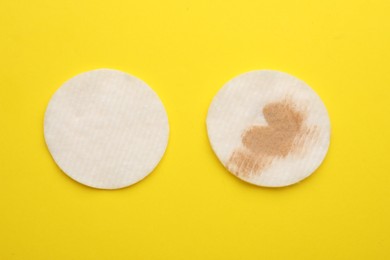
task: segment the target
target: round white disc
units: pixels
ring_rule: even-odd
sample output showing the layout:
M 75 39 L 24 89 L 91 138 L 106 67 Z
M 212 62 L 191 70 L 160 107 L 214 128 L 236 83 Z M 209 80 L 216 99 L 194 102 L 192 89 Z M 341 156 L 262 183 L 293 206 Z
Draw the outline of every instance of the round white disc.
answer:
M 232 173 L 243 180 L 259 186 L 278 187 L 290 185 L 300 181 L 313 173 L 322 162 L 328 150 L 330 139 L 330 121 L 325 107 L 318 95 L 307 85 L 302 81 L 286 73 L 264 70 L 266 71 L 254 71 L 240 75 L 229 82 L 220 90 L 213 100 L 208 111 L 207 122 L 208 135 L 212 148 L 223 165 Z
M 50 152 L 58 166 L 69 176 L 73 179 L 88 186 L 104 189 L 116 189 L 128 186 L 139 181 L 149 174 L 156 166 L 164 154 L 167 145 L 169 130 L 168 119 L 163 105 L 155 92 L 142 81 L 124 72 L 107 69 L 99 69 L 80 74 L 70 79 L 54 94 L 49 103 L 44 117 L 44 136 Z

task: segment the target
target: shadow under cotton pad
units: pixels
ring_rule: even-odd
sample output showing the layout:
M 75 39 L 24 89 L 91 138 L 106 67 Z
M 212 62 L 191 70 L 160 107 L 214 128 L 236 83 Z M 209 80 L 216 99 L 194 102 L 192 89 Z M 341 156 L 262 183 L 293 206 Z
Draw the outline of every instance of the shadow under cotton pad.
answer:
M 141 180 L 155 168 L 161 159 L 167 146 L 169 131 L 168 119 L 162 103 L 154 91 L 142 81 L 130 75 L 120 71 L 107 69 L 99 69 L 80 74 L 70 79 L 54 94 L 49 103 L 44 117 L 44 135 L 49 150 L 57 165 L 71 178 L 87 186 L 104 189 L 117 189 L 131 185 Z
M 309 176 L 322 162 L 327 152 L 330 139 L 330 123 L 326 108 L 316 93 L 302 81 L 285 73 L 274 71 L 253 71 L 234 78 L 221 89 L 213 100 L 208 112 L 207 121 L 208 136 L 212 147 L 218 158 L 229 171 L 239 178 L 255 185 L 271 187 L 280 187 L 293 184 Z

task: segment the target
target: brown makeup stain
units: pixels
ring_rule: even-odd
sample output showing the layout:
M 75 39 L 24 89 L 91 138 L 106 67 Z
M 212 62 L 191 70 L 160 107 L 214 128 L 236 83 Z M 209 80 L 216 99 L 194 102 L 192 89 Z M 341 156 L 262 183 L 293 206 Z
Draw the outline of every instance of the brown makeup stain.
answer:
M 269 125 L 253 125 L 246 129 L 242 135 L 242 146 L 236 149 L 232 154 L 227 164 L 227 168 L 232 172 L 239 176 L 248 177 L 259 174 L 272 163 L 275 158 L 283 158 L 290 154 L 304 151 L 308 139 L 313 137 L 315 130 L 314 126 L 310 128 L 305 125 L 306 112 L 305 109 L 300 109 L 290 100 L 286 98 L 283 101 L 270 103 L 263 107 L 263 116 Z

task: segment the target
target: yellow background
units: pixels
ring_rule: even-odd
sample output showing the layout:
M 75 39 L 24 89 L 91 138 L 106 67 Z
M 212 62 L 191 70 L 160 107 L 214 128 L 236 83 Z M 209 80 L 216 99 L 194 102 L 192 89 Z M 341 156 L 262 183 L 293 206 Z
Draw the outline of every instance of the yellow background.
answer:
M 220 1 L 207 0 L 127 1 L 109 0 L 69 1 L 35 0 L 13 1 L 1 0 L 0 9 L 0 175 L 0 259 L 390 259 L 390 104 L 390 1 L 341 0 L 316 1 L 260 0 Z M 98 68 L 114 68 L 130 73 L 144 80 L 158 93 L 168 112 L 171 130 L 168 148 L 161 163 L 151 175 L 136 185 L 116 191 L 95 190 L 76 183 L 61 172 L 50 156 L 43 139 L 43 115 L 49 99 L 64 81 L 79 73 Z M 205 117 L 212 98 L 225 83 L 236 75 L 255 69 L 272 69 L 287 72 L 307 82 L 321 97 L 328 109 L 332 125 L 331 147 L 324 163 L 311 177 L 299 184 L 281 189 L 259 188 L 240 181 L 223 168 L 210 148 L 206 134 Z

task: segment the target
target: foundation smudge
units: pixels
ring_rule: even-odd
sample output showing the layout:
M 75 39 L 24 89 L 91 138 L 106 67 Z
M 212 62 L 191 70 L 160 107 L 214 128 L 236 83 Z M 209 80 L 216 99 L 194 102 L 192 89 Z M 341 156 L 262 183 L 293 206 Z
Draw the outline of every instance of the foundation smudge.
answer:
M 306 113 L 303 109 L 299 110 L 290 100 L 286 99 L 280 102 L 275 102 L 267 104 L 263 109 L 263 115 L 268 124 L 263 126 L 259 125 L 252 126 L 246 129 L 242 135 L 242 146 L 236 149 L 232 154 L 227 163 L 227 168 L 232 172 L 239 176 L 246 177 L 253 175 L 258 175 L 277 158 L 283 158 L 290 154 L 300 152 L 304 150 L 307 139 L 313 137 L 314 128 L 309 128 L 304 124 Z

